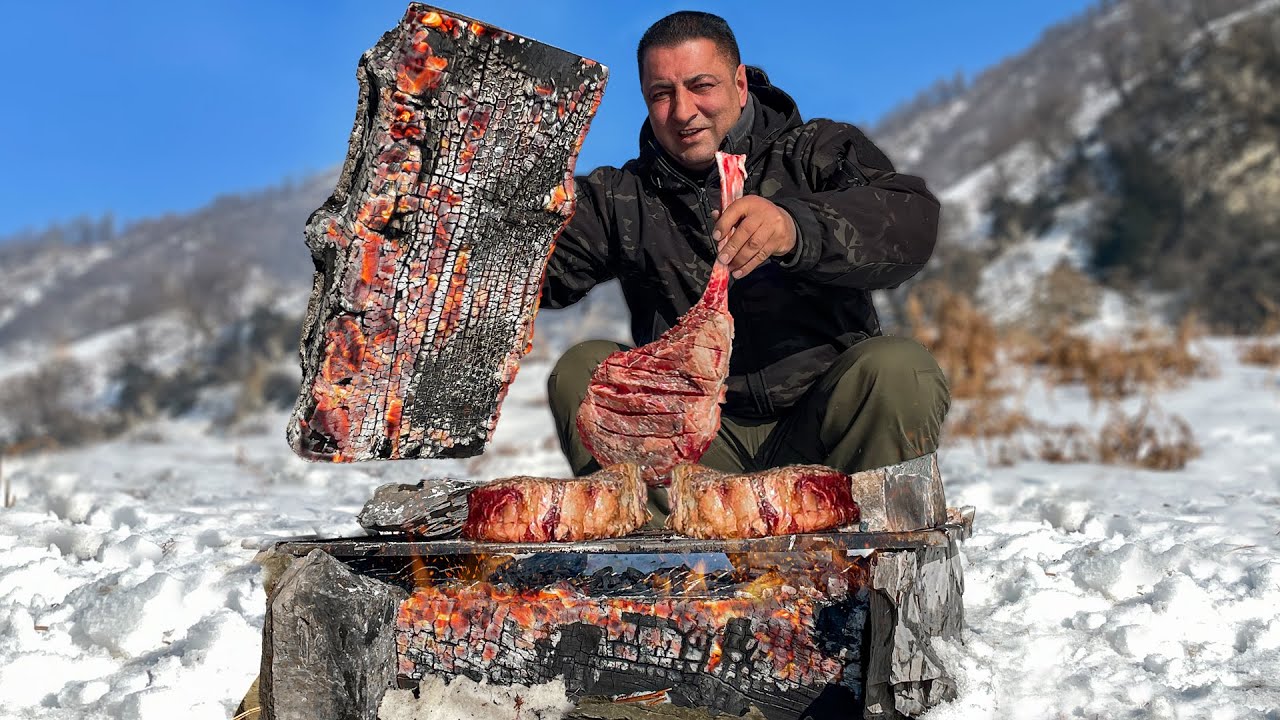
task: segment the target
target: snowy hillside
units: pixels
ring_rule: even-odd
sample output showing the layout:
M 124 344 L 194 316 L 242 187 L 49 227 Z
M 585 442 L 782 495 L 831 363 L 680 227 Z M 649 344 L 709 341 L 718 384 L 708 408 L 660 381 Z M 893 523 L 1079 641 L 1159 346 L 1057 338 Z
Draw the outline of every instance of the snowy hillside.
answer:
M 970 82 L 945 82 L 881 123 L 874 136 L 903 170 L 925 176 L 943 203 L 943 230 L 935 262 L 925 272 L 976 298 L 1003 323 L 1038 325 L 1035 290 L 1047 273 L 1062 265 L 1127 296 L 1128 313 L 1172 316 L 1194 311 L 1224 330 L 1244 332 L 1260 329 L 1279 289 L 1273 280 L 1280 272 L 1269 248 L 1280 224 L 1280 147 L 1275 141 L 1280 28 L 1280 1 L 1260 0 L 1192 3 L 1135 0 L 1100 4 L 1078 18 L 1049 30 L 1035 47 L 988 70 Z M 1100 293 L 1112 306 L 1120 303 L 1120 294 Z M 983 267 L 979 277 L 956 268 Z

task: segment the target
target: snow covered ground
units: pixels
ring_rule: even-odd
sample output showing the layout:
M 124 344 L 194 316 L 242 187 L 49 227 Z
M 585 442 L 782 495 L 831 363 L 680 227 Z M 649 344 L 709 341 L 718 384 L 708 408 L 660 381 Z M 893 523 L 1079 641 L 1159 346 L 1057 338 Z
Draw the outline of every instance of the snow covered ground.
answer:
M 1161 473 L 1119 467 L 1030 463 L 990 468 L 979 448 L 956 441 L 941 454 L 951 504 L 977 506 L 976 533 L 965 545 L 967 630 L 963 646 L 946 647 L 963 687 L 959 700 L 930 712 L 929 718 L 1280 718 L 1280 410 L 1280 382 L 1274 372 L 1238 365 L 1232 340 L 1209 342 L 1221 373 L 1160 396 L 1161 407 L 1189 419 L 1205 452 L 1184 471 Z M 224 434 L 195 419 L 144 428 L 123 441 L 3 462 L 16 502 L 0 512 L 0 718 L 228 718 L 257 671 L 265 599 L 259 570 L 250 562 L 258 549 L 286 536 L 358 534 L 354 515 L 376 485 L 434 475 L 493 477 L 516 472 L 564 474 L 542 398 L 548 356 L 535 354 L 519 374 L 489 453 L 471 461 L 377 463 L 353 467 L 311 466 L 293 457 L 284 440 L 285 414 L 268 415 Z M 1036 415 L 1046 420 L 1100 422 L 1081 388 L 1029 389 L 1026 400 Z

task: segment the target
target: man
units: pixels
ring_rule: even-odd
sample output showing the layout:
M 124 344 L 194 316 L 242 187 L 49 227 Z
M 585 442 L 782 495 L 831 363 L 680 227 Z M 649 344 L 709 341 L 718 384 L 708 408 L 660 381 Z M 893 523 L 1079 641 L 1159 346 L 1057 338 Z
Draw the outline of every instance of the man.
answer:
M 869 291 L 896 286 L 922 269 L 936 241 L 939 205 L 919 178 L 896 173 L 888 159 L 856 127 L 827 120 L 803 122 L 791 97 L 771 85 L 762 71 L 741 64 L 736 40 L 723 18 L 703 12 L 677 12 L 658 21 L 642 36 L 637 55 L 648 115 L 640 134 L 640 155 L 620 168 L 604 167 L 576 180 L 577 210 L 552 253 L 542 291 L 542 307 L 559 308 L 576 302 L 598 283 L 617 277 L 630 310 L 632 334 L 637 345 L 654 340 L 700 299 L 715 261 L 725 263 L 733 275 L 728 298 L 736 329 L 720 431 L 701 463 L 738 473 L 797 463 L 819 463 L 849 472 L 900 462 L 935 450 L 950 398 L 945 379 L 933 357 L 913 340 L 882 336 Z M 577 476 L 599 469 L 576 433 L 575 419 L 593 369 L 620 344 L 591 340 L 569 349 L 549 377 L 549 399 L 563 451 Z M 716 150 L 747 155 L 746 196 L 721 210 L 714 158 Z

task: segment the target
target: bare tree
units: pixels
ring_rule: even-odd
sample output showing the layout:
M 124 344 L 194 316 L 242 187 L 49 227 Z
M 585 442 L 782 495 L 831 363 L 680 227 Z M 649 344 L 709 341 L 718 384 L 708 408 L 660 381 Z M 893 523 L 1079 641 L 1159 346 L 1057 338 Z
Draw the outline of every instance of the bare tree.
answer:
M 9 441 L 16 446 L 45 444 L 64 445 L 81 441 L 89 434 L 90 426 L 79 406 L 88 388 L 86 380 L 88 367 L 66 354 L 57 354 L 50 360 L 39 364 L 36 369 L 9 380 L 0 389 L 0 407 L 4 411 L 11 434 Z

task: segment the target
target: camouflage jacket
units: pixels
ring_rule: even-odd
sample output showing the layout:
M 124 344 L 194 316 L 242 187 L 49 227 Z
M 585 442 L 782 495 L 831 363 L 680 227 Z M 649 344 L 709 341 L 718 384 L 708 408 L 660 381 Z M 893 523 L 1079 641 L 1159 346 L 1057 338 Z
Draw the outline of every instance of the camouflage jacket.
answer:
M 775 258 L 730 285 L 729 307 L 736 323 L 724 412 L 743 417 L 775 417 L 796 402 L 846 348 L 881 331 L 869 291 L 896 286 L 919 271 L 931 255 L 937 235 L 939 204 L 919 177 L 896 173 L 888 158 L 854 126 L 823 119 L 803 122 L 793 100 L 757 69 L 749 67 L 748 78 L 753 100 L 722 145 L 724 151 L 748 155 L 745 193 L 762 195 L 792 214 L 798 227 L 797 248 L 786 258 Z M 638 346 L 654 340 L 700 299 L 716 256 L 711 211 L 719 207 L 719 176 L 713 171 L 705 178 L 690 178 L 663 152 L 646 121 L 640 136 L 640 155 L 620 168 L 602 167 L 575 181 L 577 208 L 550 257 L 542 291 L 542 307 L 560 308 L 580 300 L 594 285 L 617 277 L 630 310 L 633 339 Z

